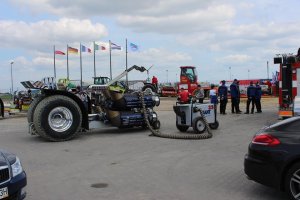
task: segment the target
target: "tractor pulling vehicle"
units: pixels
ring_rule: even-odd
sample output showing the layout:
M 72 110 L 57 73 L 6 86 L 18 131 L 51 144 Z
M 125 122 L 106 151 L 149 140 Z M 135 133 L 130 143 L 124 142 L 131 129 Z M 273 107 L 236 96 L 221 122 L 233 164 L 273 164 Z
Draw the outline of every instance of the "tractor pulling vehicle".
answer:
M 81 131 L 87 130 L 95 128 L 99 128 L 110 125 L 116 127 L 122 128 L 135 127 L 147 127 L 145 117 L 147 118 L 147 123 L 154 129 L 159 129 L 161 125 L 153 108 L 161 103 L 158 96 L 154 95 L 145 95 L 143 99 L 145 109 L 143 109 L 139 93 L 135 92 L 131 93 L 127 91 L 117 82 L 130 71 L 134 69 L 142 72 L 146 69 L 135 65 L 130 68 L 106 84 L 102 85 L 90 85 L 88 89 L 89 93 L 87 95 L 81 91 L 76 94 L 66 91 L 51 89 L 47 89 L 47 85 L 38 82 L 32 83 L 30 81 L 22 82 L 29 88 L 41 88 L 41 95 L 32 102 L 27 115 L 29 126 L 29 133 L 39 135 L 44 138 L 51 141 L 63 141 L 72 139 Z M 91 103 L 90 96 L 92 95 L 97 101 Z M 83 100 L 81 95 L 85 95 L 86 100 Z M 144 116 L 145 112 L 148 116 Z

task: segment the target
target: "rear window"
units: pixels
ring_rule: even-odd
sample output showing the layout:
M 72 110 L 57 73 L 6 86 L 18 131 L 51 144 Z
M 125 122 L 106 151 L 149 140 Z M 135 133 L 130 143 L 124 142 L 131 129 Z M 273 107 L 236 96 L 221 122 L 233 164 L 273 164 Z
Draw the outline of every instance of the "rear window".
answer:
M 294 117 L 287 119 L 274 124 L 269 127 L 270 128 L 274 130 L 283 131 L 299 131 L 300 133 L 300 117 Z

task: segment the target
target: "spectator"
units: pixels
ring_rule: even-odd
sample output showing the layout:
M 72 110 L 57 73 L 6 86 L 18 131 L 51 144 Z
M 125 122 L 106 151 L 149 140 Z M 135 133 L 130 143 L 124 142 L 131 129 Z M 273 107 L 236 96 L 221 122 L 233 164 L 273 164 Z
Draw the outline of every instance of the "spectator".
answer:
M 188 91 L 183 88 L 182 87 L 178 97 L 179 102 L 184 104 L 189 103 L 189 99 L 190 101 L 189 96 L 190 96 Z
M 158 86 L 158 80 L 156 76 L 153 76 L 152 79 L 152 83 L 156 88 L 157 90 Z
M 231 109 L 232 113 L 240 114 L 242 112 L 239 109 L 238 104 L 239 92 L 239 88 L 237 84 L 237 79 L 234 79 L 233 83 L 230 86 L 231 102 Z
M 257 111 L 257 113 L 262 113 L 261 106 L 261 98 L 262 94 L 261 85 L 260 87 L 259 82 L 256 83 L 255 99 L 255 104 Z
M 204 97 L 205 97 L 203 88 L 202 88 L 200 84 L 199 84 L 197 88 L 198 89 L 193 90 L 195 91 L 193 92 L 196 99 L 196 102 L 203 103 Z
M 256 92 L 256 88 L 257 87 L 253 86 L 253 82 L 251 81 L 250 80 L 250 84 L 247 89 L 247 98 L 248 98 L 247 102 L 247 106 L 245 114 L 249 114 L 249 111 L 250 103 L 252 104 L 251 113 L 252 114 L 254 113 L 255 97 Z
M 211 90 L 209 91 L 210 99 L 210 103 L 215 104 L 215 105 L 218 104 L 218 100 L 215 87 L 214 85 L 211 85 Z
M 218 95 L 220 99 L 220 114 L 225 114 L 223 115 L 227 114 L 226 111 L 227 100 L 228 90 L 227 86 L 225 84 L 225 80 L 221 81 L 222 85 L 218 88 Z
M 242 113 L 240 112 L 242 112 L 240 109 L 240 105 L 239 107 L 240 103 L 240 94 L 241 96 L 240 89 L 240 81 L 237 81 L 237 89 L 238 93 L 237 100 L 237 106 L 238 112 Z

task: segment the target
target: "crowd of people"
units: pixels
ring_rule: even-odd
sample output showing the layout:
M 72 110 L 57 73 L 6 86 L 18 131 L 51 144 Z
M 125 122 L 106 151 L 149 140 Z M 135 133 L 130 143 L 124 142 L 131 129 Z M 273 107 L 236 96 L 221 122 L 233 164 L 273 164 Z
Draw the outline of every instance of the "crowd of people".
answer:
M 220 103 L 220 114 L 226 115 L 226 108 L 228 101 L 228 94 L 230 94 L 231 100 L 231 113 L 236 114 L 241 114 L 242 112 L 240 109 L 240 101 L 241 95 L 239 85 L 239 81 L 235 78 L 229 88 L 225 85 L 226 81 L 225 80 L 221 81 L 221 85 L 220 85 L 217 90 L 213 84 L 209 92 L 210 103 L 214 104 L 216 105 Z M 249 114 L 249 113 L 253 114 L 256 107 L 256 113 L 262 113 L 261 104 L 261 100 L 262 92 L 261 87 L 257 81 L 254 86 L 253 81 L 250 81 L 250 85 L 247 88 L 247 97 L 246 110 L 245 114 Z M 197 89 L 190 95 L 186 89 L 182 88 L 179 94 L 178 98 L 181 103 L 188 103 L 194 96 L 195 102 L 202 103 L 205 97 L 205 93 L 201 85 L 198 85 Z M 249 109 L 251 104 L 251 110 Z

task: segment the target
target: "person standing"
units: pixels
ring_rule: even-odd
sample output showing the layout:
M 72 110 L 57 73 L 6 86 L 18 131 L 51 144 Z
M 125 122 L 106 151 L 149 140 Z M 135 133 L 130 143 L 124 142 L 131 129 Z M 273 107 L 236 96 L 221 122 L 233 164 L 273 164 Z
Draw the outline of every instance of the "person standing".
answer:
M 237 99 L 237 108 L 238 112 L 242 113 L 240 112 L 242 112 L 240 109 L 240 95 L 241 97 L 240 88 L 240 81 L 237 81 L 237 90 L 238 94 Z
M 193 91 L 195 92 L 193 92 L 196 99 L 196 102 L 203 103 L 204 97 L 205 97 L 203 88 L 202 88 L 200 84 L 196 87 L 198 88 Z
M 230 86 L 231 102 L 231 109 L 232 113 L 240 114 L 241 112 L 240 110 L 239 112 L 238 103 L 238 98 L 239 92 L 237 84 L 237 79 L 234 79 L 233 83 Z
M 261 85 L 260 87 L 259 82 L 257 82 L 256 85 L 255 100 L 255 104 L 257 111 L 257 113 L 262 113 L 261 106 L 261 98 L 262 94 Z
M 218 95 L 220 99 L 220 114 L 225 114 L 223 115 L 227 114 L 226 111 L 227 100 L 228 90 L 227 86 L 225 84 L 225 80 L 222 80 L 221 83 L 222 83 L 220 87 L 219 85 L 218 91 Z
M 218 104 L 218 100 L 215 87 L 212 83 L 211 88 L 210 92 L 209 90 L 210 99 L 210 103 L 215 104 L 215 105 Z
M 252 106 L 251 110 L 251 114 L 255 113 L 254 112 L 255 98 L 256 91 L 256 87 L 254 86 L 252 81 L 250 81 L 250 84 L 247 89 L 247 106 L 245 114 L 249 114 L 249 110 L 250 104 L 250 102 Z
M 156 88 L 157 90 L 158 86 L 158 80 L 156 76 L 153 76 L 152 79 L 152 83 Z
M 180 103 L 185 104 L 189 103 L 190 98 L 189 100 L 190 95 L 188 91 L 183 88 L 181 88 L 181 90 L 178 96 L 178 99 Z

